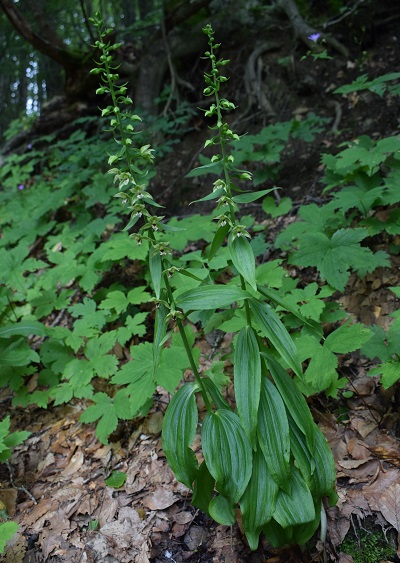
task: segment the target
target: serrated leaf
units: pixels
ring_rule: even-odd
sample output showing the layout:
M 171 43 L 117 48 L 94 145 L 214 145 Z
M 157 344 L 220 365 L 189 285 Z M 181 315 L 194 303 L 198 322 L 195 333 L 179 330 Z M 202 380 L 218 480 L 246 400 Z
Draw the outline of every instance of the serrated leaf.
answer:
M 249 483 L 240 501 L 240 506 L 242 514 L 242 522 L 249 545 L 252 550 L 258 549 L 259 536 L 263 527 L 269 522 L 275 509 L 276 499 L 278 494 L 279 488 L 275 481 L 271 477 L 263 454 L 259 448 L 253 455 L 253 468 Z
M 236 342 L 234 354 L 234 378 L 236 403 L 238 412 L 242 425 L 253 448 L 255 448 L 258 409 L 260 400 L 261 378 L 261 367 L 260 352 L 256 334 L 253 328 L 246 326 L 240 330 Z
M 152 345 L 147 342 L 131 347 L 130 351 L 132 358 L 132 360 L 123 365 L 113 378 L 113 383 L 122 384 L 134 384 L 144 373 L 149 372 L 151 373 L 153 364 L 153 352 Z
M 318 269 L 322 277 L 334 288 L 343 291 L 350 275 L 351 269 L 364 274 L 369 271 L 373 271 L 377 267 L 384 264 L 388 265 L 386 256 L 376 258 L 369 248 L 361 247 L 359 243 L 369 234 L 365 228 L 356 229 L 340 229 L 334 233 L 330 240 L 324 233 L 312 233 L 303 235 L 300 240 L 299 249 L 291 255 L 290 262 L 300 266 L 313 266 Z
M 326 346 L 333 352 L 340 354 L 349 353 L 361 348 L 372 336 L 372 331 L 364 325 L 359 323 L 351 324 L 346 323 L 334 331 L 329 334 L 325 341 L 324 346 Z
M 305 399 L 293 380 L 276 360 L 269 355 L 263 354 L 266 358 L 267 366 L 273 377 L 277 388 L 285 404 L 286 409 L 306 438 L 307 445 L 313 452 L 315 445 L 315 441 L 314 422 L 312 416 Z
M 309 364 L 305 372 L 304 377 L 305 381 L 311 385 L 314 392 L 320 392 L 329 388 L 332 383 L 336 380 L 338 376 L 336 370 L 338 366 L 338 357 L 324 344 L 324 346 L 316 345 Z
M 285 214 L 289 212 L 292 206 L 292 202 L 291 198 L 287 197 L 283 197 L 280 201 L 277 202 L 274 197 L 269 197 L 265 198 L 262 203 L 262 208 L 264 212 L 274 218 L 278 217 Z
M 126 310 L 129 304 L 128 300 L 126 296 L 123 292 L 119 290 L 109 291 L 106 298 L 99 303 L 99 309 L 113 309 L 119 314 Z
M 293 341 L 285 327 L 271 307 L 265 303 L 261 303 L 254 299 L 250 299 L 250 308 L 260 330 L 263 336 L 267 337 L 273 346 L 283 359 L 294 372 L 297 376 L 302 377 L 302 368 L 298 357 L 296 348 Z
M 230 307 L 233 303 L 250 297 L 250 294 L 243 290 L 235 286 L 215 285 L 204 285 L 179 294 L 175 300 L 177 306 L 185 310 L 210 310 Z
M 255 257 L 251 246 L 247 238 L 243 236 L 232 238 L 231 236 L 228 242 L 228 248 L 231 260 L 236 269 L 251 286 L 256 292 L 257 290 L 255 274 Z
M 7 447 L 8 448 L 12 448 L 24 442 L 31 434 L 31 432 L 25 431 L 17 431 L 7 435 L 4 439 L 4 443 Z
M 113 400 L 105 393 L 101 392 L 102 393 L 96 393 L 93 397 L 94 405 L 88 407 L 84 413 L 80 416 L 80 421 L 88 423 L 98 420 L 96 431 L 96 435 L 100 442 L 107 445 L 109 435 L 117 428 L 118 418 Z
M 125 258 L 142 260 L 147 256 L 148 248 L 147 244 L 138 245 L 138 243 L 129 237 L 127 233 L 117 233 L 110 237 L 110 239 L 101 246 L 103 252 L 101 259 L 102 262 L 109 260 L 114 261 L 120 261 Z
M 213 413 L 207 413 L 203 423 L 202 434 L 203 453 L 210 472 L 217 482 L 217 490 L 233 504 L 239 501 L 245 490 L 251 475 L 252 467 L 252 453 L 250 444 L 240 423 L 239 417 L 227 409 L 221 409 Z
M 381 364 L 370 370 L 368 375 L 381 375 L 381 383 L 384 388 L 387 389 L 396 383 L 400 380 L 400 362 L 397 360 L 390 360 L 386 362 Z
M 259 444 L 265 458 L 270 473 L 272 477 L 279 486 L 290 495 L 290 449 L 289 426 L 284 403 L 278 391 L 270 380 L 264 377 L 262 383 L 259 409 L 258 414 L 258 422 L 257 431 Z
M 273 515 L 274 520 L 284 528 L 286 528 L 308 522 L 313 521 L 315 517 L 315 509 L 311 493 L 299 471 L 296 467 L 291 466 L 291 476 L 290 483 L 291 491 L 290 495 L 280 488 L 276 502 L 276 506 Z
M 168 407 L 164 418 L 162 434 L 162 439 L 163 449 L 169 464 L 177 479 L 191 489 L 194 482 L 198 475 L 198 463 L 195 455 L 193 451 L 190 447 L 194 439 L 198 420 L 198 416 L 195 398 L 195 393 L 198 389 L 197 383 L 188 383 L 179 389 L 172 399 Z

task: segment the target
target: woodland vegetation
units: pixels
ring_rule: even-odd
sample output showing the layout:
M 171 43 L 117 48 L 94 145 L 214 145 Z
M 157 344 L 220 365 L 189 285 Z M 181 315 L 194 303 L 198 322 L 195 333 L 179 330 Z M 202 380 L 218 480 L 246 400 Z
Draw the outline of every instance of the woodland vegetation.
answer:
M 390 1 L 362 0 L 251 0 L 122 0 L 116 1 L 0 0 L 1 61 L 0 182 L 0 550 L 0 561 L 314 561 L 369 562 L 398 560 L 400 447 L 399 442 L 400 319 L 399 315 L 400 157 L 399 113 L 400 79 L 400 7 Z

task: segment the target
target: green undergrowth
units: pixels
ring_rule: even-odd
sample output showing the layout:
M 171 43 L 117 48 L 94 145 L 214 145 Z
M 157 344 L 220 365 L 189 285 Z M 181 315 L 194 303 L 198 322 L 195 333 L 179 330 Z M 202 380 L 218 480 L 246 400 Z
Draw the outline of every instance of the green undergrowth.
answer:
M 177 334 L 173 337 L 177 346 L 173 363 L 166 347 L 156 380 L 142 378 L 154 321 L 145 245 L 139 246 L 121 227 L 129 221 L 114 196 L 114 186 L 104 171 L 104 151 L 111 152 L 112 140 L 106 133 L 92 138 L 79 129 L 67 139 L 58 141 L 54 135 L 39 139 L 22 154 L 8 155 L 0 172 L 1 191 L 0 288 L 0 386 L 10 388 L 15 406 L 61 404 L 76 399 L 93 399 L 95 406 L 84 417 L 98 420 L 97 435 L 104 443 L 120 419 L 129 419 L 148 410 L 157 384 L 173 392 L 188 364 Z M 340 376 L 338 356 L 359 350 L 378 363 L 371 374 L 381 375 L 386 388 L 400 379 L 397 339 L 400 329 L 398 313 L 388 334 L 378 328 L 347 321 L 348 315 L 337 304 L 337 294 L 344 291 L 352 271 L 361 276 L 390 265 L 390 254 L 399 252 L 393 240 L 400 232 L 399 193 L 400 163 L 400 136 L 374 140 L 364 136 L 341 147 L 337 154 L 322 154 L 326 203 L 300 206 L 298 220 L 281 231 L 273 245 L 287 254 L 287 259 L 277 258 L 264 263 L 263 256 L 270 247 L 265 230 L 250 213 L 240 220 L 253 234 L 250 244 L 257 259 L 256 280 L 267 288 L 277 313 L 292 334 L 305 369 L 305 379 L 298 383 L 306 394 L 322 392 L 335 397 L 347 381 Z M 206 215 L 196 215 L 169 219 L 170 229 L 159 236 L 173 248 L 171 283 L 174 290 L 189 290 L 198 286 L 199 280 L 234 281 L 237 274 L 226 246 L 213 259 L 207 260 L 217 225 Z M 325 125 L 312 114 L 300 124 L 293 121 L 271 125 L 254 135 L 246 135 L 232 145 L 238 164 L 255 164 L 255 183 L 279 177 L 280 155 L 292 135 L 306 142 Z M 216 329 L 231 333 L 243 326 L 243 311 L 233 308 L 222 311 L 193 313 L 189 319 L 197 326 L 196 339 Z M 290 212 L 292 200 L 283 197 L 278 206 L 270 193 L 261 202 L 267 218 Z M 315 267 L 320 278 L 304 288 L 300 275 L 302 267 Z M 210 371 L 216 382 L 227 382 L 220 372 L 221 359 L 217 353 Z M 219 163 L 206 162 L 192 174 L 216 173 Z M 371 251 L 372 243 L 378 237 L 385 242 L 387 251 Z M 108 381 L 107 392 L 99 391 L 99 378 Z M 297 278 L 287 272 L 293 265 L 300 269 Z M 187 326 L 188 339 L 196 338 L 191 326 Z M 168 152 L 169 140 L 159 154 Z M 151 186 L 152 172 L 144 178 Z M 390 288 L 398 296 L 400 288 Z M 177 274 L 183 268 L 187 276 Z M 134 360 L 126 364 L 127 355 Z
M 384 533 L 382 529 L 370 525 L 368 519 L 363 524 L 362 528 L 357 530 L 357 536 L 353 533 L 348 533 L 341 546 L 341 551 L 348 555 L 352 556 L 354 563 L 375 563 L 395 561 L 396 555 L 396 543 L 394 530 Z

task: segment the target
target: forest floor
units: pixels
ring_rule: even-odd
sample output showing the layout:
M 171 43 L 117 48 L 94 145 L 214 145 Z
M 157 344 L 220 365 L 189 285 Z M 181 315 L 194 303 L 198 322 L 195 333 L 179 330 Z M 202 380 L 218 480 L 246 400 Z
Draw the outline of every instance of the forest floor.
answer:
M 62 562 L 156 562 L 248 562 L 291 563 L 316 561 L 359 562 L 400 561 L 397 536 L 400 529 L 400 424 L 398 388 L 383 391 L 377 379 L 365 376 L 371 363 L 357 354 L 350 354 L 341 359 L 341 375 L 349 378 L 350 399 L 328 400 L 322 396 L 310 398 L 310 407 L 334 454 L 337 470 L 338 505 L 327 510 L 327 539 L 324 545 L 317 538 L 306 547 L 275 550 L 262 538 L 257 552 L 250 552 L 239 525 L 232 528 L 219 525 L 191 506 L 189 491 L 174 478 L 163 453 L 160 433 L 164 411 L 169 399 L 168 394 L 159 388 L 154 406 L 146 418 L 120 424 L 109 446 L 101 445 L 95 437 L 93 425 L 81 425 L 78 420 L 86 405 L 82 402 L 44 409 L 29 407 L 24 411 L 10 407 L 16 428 L 31 430 L 31 437 L 15 450 L 8 466 L 0 464 L 0 499 L 21 528 L 5 555 L 0 560 L 7 563 Z M 311 111 L 338 119 L 339 139 L 349 140 L 364 133 L 377 138 L 398 132 L 399 108 L 368 92 L 344 99 L 340 108 L 326 105 L 325 101 L 334 88 L 351 81 L 364 72 L 374 76 L 400 69 L 400 29 L 378 36 L 365 61 L 353 55 L 348 61 L 338 56 L 328 65 L 308 59 L 298 64 L 304 79 L 295 96 L 275 97 L 279 120 Z M 397 308 L 396 299 L 386 288 L 400 285 L 398 256 L 390 268 L 378 271 L 362 280 L 352 276 L 344 295 L 337 296 L 344 308 L 357 320 L 387 328 L 390 313 Z M 284 153 L 279 181 L 283 195 L 290 195 L 298 205 L 321 197 L 319 154 L 338 142 L 338 135 L 317 135 L 314 143 L 291 142 Z M 209 133 L 207 128 L 196 123 L 194 129 L 162 164 L 157 179 L 160 193 L 173 200 L 176 192 L 174 213 L 185 215 L 185 204 L 201 195 L 208 186 L 203 177 L 190 181 L 183 176 L 198 163 L 196 150 Z M 118 489 L 106 487 L 105 480 L 112 470 L 125 471 L 128 480 Z M 239 124 L 242 130 L 259 130 L 264 123 L 256 115 Z M 266 225 L 273 237 L 292 217 L 272 219 Z M 283 68 L 276 63 L 276 54 L 267 62 L 268 72 L 278 80 Z M 213 349 L 206 340 L 198 342 L 204 363 L 208 362 Z M 305 286 L 316 275 L 308 269 L 296 272 Z M 240 65 L 239 58 L 233 53 L 232 64 Z M 227 337 L 220 346 L 229 348 Z

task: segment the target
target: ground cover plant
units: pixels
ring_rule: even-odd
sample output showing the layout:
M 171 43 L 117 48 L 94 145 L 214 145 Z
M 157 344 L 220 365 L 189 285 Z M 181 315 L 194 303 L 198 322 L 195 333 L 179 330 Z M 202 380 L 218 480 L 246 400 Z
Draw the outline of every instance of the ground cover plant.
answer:
M 1 195 L 7 213 L 3 217 L 1 307 L 2 386 L 12 389 L 14 406 L 65 404 L 84 398 L 89 406 L 80 421 L 97 424 L 97 436 L 105 445 L 121 419 L 128 421 L 148 411 L 159 385 L 175 395 L 164 419 L 164 449 L 177 478 L 194 490 L 193 503 L 220 523 L 233 524 L 237 504 L 241 509 L 244 529 L 251 547 L 256 549 L 261 529 L 274 545 L 290 542 L 303 543 L 313 534 L 319 523 L 320 497 L 332 493 L 333 469 L 329 451 L 301 396 L 322 392 L 335 399 L 348 381 L 338 371 L 338 355 L 359 350 L 381 362 L 372 373 L 381 374 L 386 389 L 399 380 L 396 319 L 389 332 L 349 322 L 334 300 L 335 291 L 344 291 L 352 271 L 361 276 L 389 263 L 389 253 L 372 251 L 364 244 L 379 234 L 392 241 L 391 251 L 396 253 L 397 220 L 398 137 L 375 141 L 362 136 L 336 155 L 322 156 L 328 204 L 302 206 L 299 211 L 300 220 L 281 233 L 275 244 L 294 267 L 316 269 L 321 277 L 304 286 L 296 276 L 288 276 L 282 258 L 261 264 L 261 258 L 268 246 L 267 235 L 251 216 L 240 214 L 240 206 L 261 199 L 266 214 L 289 212 L 291 201 L 285 200 L 286 210 L 275 206 L 274 190 L 250 191 L 251 179 L 246 171 L 236 169 L 252 159 L 260 166 L 256 184 L 268 175 L 278 178 L 280 150 L 296 128 L 295 123 L 262 130 L 262 134 L 238 139 L 221 116 L 235 109 L 227 100 L 219 99 L 219 73 L 207 73 L 206 93 L 217 98 L 205 116 L 218 122 L 207 147 L 217 150 L 212 162 L 204 158 L 195 174 L 218 172 L 213 192 L 203 199 L 217 202 L 212 214 L 167 220 L 150 212 L 158 207 L 147 188 L 152 177 L 153 153 L 141 130 L 136 135 L 138 119 L 124 108 L 132 103 L 115 78 L 100 88 L 100 93 L 114 89 L 116 103 L 102 112 L 111 122 L 112 135 L 105 134 L 101 145 L 89 142 L 82 131 L 46 151 L 28 146 L 24 154 L 10 157 L 1 171 L 3 184 L 8 188 Z M 225 356 L 218 353 L 206 373 L 198 372 L 199 349 L 194 344 L 199 332 L 209 335 L 215 330 L 236 335 L 230 355 L 234 365 L 235 401 L 228 405 L 223 390 L 232 373 L 224 371 Z M 201 413 L 204 460 L 199 467 L 190 447 L 198 421 L 195 394 L 201 394 L 208 414 Z M 104 151 L 108 152 L 119 193 L 115 200 L 115 188 L 104 173 Z M 117 154 L 111 138 L 121 124 L 124 139 Z M 267 428 L 276 419 L 278 442 L 269 443 Z M 261 491 L 269 488 L 274 502 L 260 508 Z M 188 367 L 196 378 L 175 392 Z M 297 502 L 291 505 L 285 488 L 289 476 Z M 308 461 L 316 439 L 318 445 L 315 466 Z M 30 220 L 16 226 L 15 216 L 28 215 Z M 190 249 L 188 242 L 201 240 L 203 244 Z M 290 414 L 295 398 L 301 409 Z M 106 64 L 111 45 L 104 44 Z M 229 456 L 239 442 L 236 459 Z M 46 168 L 44 174 L 37 173 L 39 163 Z M 390 219 L 382 222 L 382 208 Z M 228 471 L 221 459 L 230 459 Z M 266 170 L 265 162 L 278 164 Z M 274 404 L 281 407 L 274 417 Z M 117 73 L 109 67 L 108 77 Z M 296 376 L 288 378 L 287 368 Z

